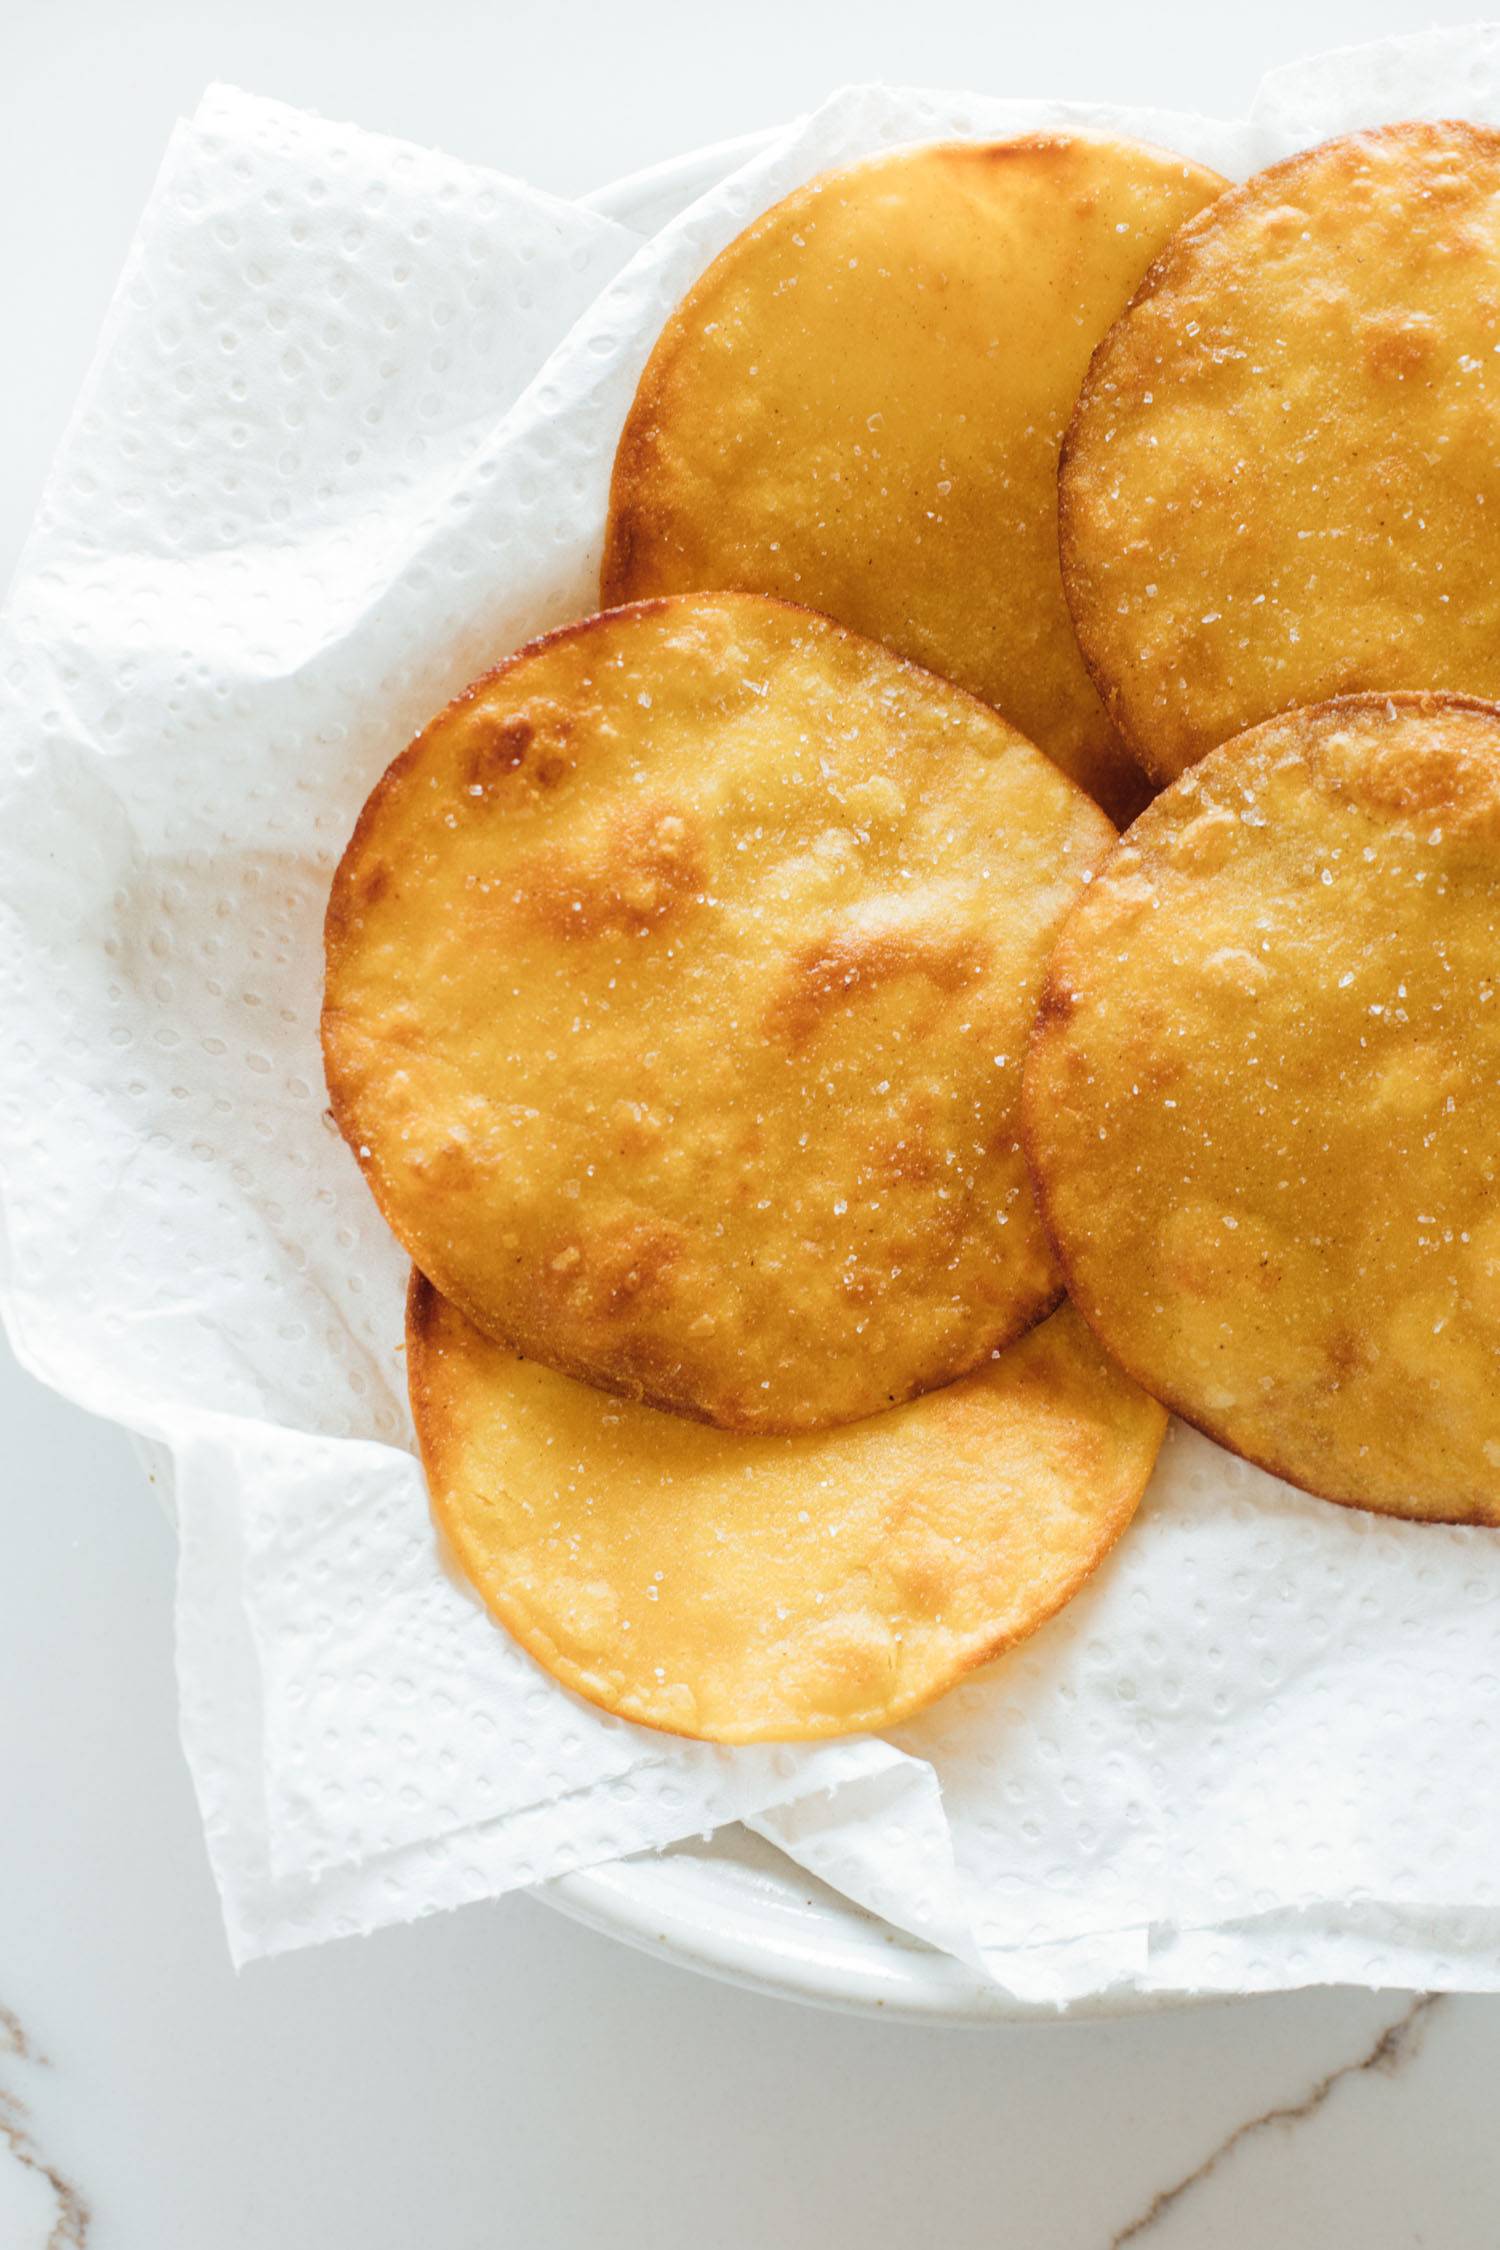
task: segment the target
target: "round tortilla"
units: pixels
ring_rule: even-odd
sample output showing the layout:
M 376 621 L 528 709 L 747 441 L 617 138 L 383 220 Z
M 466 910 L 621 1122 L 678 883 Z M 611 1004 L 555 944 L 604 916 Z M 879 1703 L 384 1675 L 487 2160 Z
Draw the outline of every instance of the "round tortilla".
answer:
M 1356 134 L 1281 163 L 1220 198 L 1172 240 L 1094 357 L 1067 439 L 1060 482 L 1063 572 L 1080 644 L 1116 724 L 1149 773 L 1165 782 L 1225 739 L 1282 710 L 1355 691 L 1438 688 L 1491 696 L 1500 693 L 1500 324 L 1500 133 L 1473 125 L 1410 123 Z
M 1035 1210 L 1017 1132 L 1022 1054 L 1056 928 L 1114 834 L 1098 808 L 986 706 L 811 612 L 734 593 L 656 601 L 582 622 L 533 645 L 449 706 L 390 769 L 369 800 L 335 879 L 328 913 L 324 1051 L 333 1110 L 388 1221 L 421 1270 L 482 1328 L 546 1363 L 625 1394 L 738 1429 L 807 1429 L 856 1418 L 967 1372 L 1053 1308 L 1062 1285 Z
M 809 1738 L 890 1726 L 1041 1625 L 1078 1590 L 1132 1518 L 1166 1429 L 1166 1413 L 1119 1373 L 1067 1306 L 978 1373 L 940 1392 L 838 1431 L 792 1437 L 735 1436 L 611 1399 L 487 1340 L 417 1276 L 408 1302 L 408 1376 L 434 1512 L 460 1564 L 493 1614 L 562 1684 L 613 1713 L 653 1727 L 728 1743 Z
M 1351 698 L 1268 722 L 1213 753 L 1159 797 L 1133 827 L 1068 921 L 1054 959 L 1025 1073 L 1025 1132 L 1043 1206 L 1076 1304 L 1117 1359 L 1158 1398 L 1235 1452 L 1327 1499 L 1429 1520 L 1500 1523 L 1500 708 L 1457 697 Z
M 817 178 L 763 215 L 719 256 L 669 320 L 643 376 L 616 455 L 602 584 L 604 601 L 725 585 L 776 594 L 823 610 L 989 701 L 1087 788 L 1117 820 L 1127 820 L 1149 792 L 1109 722 L 1078 655 L 1060 581 L 1056 523 L 1057 450 L 1092 351 L 1171 232 L 1226 184 L 1214 174 L 1163 151 L 1124 141 L 1055 134 L 988 144 L 938 144 L 885 155 Z

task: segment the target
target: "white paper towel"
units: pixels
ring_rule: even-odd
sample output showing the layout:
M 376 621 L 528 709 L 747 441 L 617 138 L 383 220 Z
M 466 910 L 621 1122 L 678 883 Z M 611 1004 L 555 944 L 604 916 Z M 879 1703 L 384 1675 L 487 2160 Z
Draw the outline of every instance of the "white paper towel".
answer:
M 182 1536 L 178 1621 L 183 1727 L 237 1959 L 378 1925 L 745 1819 L 833 1884 L 1037 2000 L 1117 1988 L 1262 1989 L 1317 1980 L 1500 1985 L 1495 1833 L 1496 1546 L 1488 1534 L 1385 1523 L 1308 1501 L 1178 1430 L 1137 1526 L 1091 1588 L 1037 1639 L 887 1741 L 723 1752 L 608 1720 L 545 1679 L 442 1568 L 410 1444 L 399 1350 L 403 1265 L 325 1117 L 316 1033 L 322 908 L 331 869 L 370 783 L 431 709 L 529 633 L 592 606 L 610 461 L 638 373 L 663 318 L 709 257 L 755 213 L 816 169 L 898 141 L 1068 124 L 1135 131 L 1237 175 L 1345 124 L 1414 111 L 1500 117 L 1500 42 L 1486 33 L 1433 35 L 1275 74 L 1244 123 L 852 88 L 779 138 L 650 240 L 494 175 L 217 89 L 172 144 L 14 588 L 0 648 L 0 1015 L 12 1064 L 0 1100 L 6 1319 L 23 1359 L 57 1388 L 143 1433 L 174 1488 Z

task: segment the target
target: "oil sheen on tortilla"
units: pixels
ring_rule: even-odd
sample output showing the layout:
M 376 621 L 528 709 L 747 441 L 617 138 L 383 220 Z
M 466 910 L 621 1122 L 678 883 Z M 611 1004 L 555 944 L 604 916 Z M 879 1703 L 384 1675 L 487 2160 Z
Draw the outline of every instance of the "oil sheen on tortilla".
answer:
M 1500 1524 L 1500 708 L 1457 697 L 1350 698 L 1267 722 L 1208 756 L 1143 813 L 1067 923 L 1053 963 L 1024 1083 L 1027 1143 L 1073 1299 L 1108 1348 L 1152 1393 L 1227 1446 L 1315 1494 L 1397 1515 Z
M 498 1620 L 566 1687 L 638 1723 L 728 1743 L 826 1736 L 894 1724 L 1041 1624 L 1077 1591 L 1130 1521 L 1155 1462 L 1167 1416 L 1112 1365 L 1067 1306 L 973 1376 L 905 1406 L 835 1431 L 784 1438 L 731 1435 L 610 1398 L 487 1340 L 417 1277 L 408 1306 L 408 1359 L 413 1406 L 435 1513 L 456 1558 Z
M 989 144 L 938 144 L 889 154 L 817 177 L 762 216 L 720 255 L 672 316 L 647 365 L 616 455 L 602 587 L 604 601 L 723 585 L 778 594 L 829 613 L 989 701 L 1124 821 L 1148 793 L 1103 709 L 1078 654 L 1060 582 L 1056 526 L 1057 451 L 1091 353 L 1170 234 L 1226 183 L 1198 165 L 1133 142 L 1052 133 Z
M 626 1395 L 739 1429 L 808 1429 L 857 1418 L 968 1372 L 1051 1310 L 1062 1290 L 1033 1202 L 1018 1136 L 1021 1057 L 1056 928 L 1114 832 L 1085 795 L 985 705 L 822 618 L 773 599 L 731 594 L 649 602 L 568 627 L 522 653 L 450 705 L 391 768 L 370 798 L 335 879 L 328 915 L 324 1047 L 333 1110 L 387 1219 L 420 1268 L 479 1325 L 532 1357 Z

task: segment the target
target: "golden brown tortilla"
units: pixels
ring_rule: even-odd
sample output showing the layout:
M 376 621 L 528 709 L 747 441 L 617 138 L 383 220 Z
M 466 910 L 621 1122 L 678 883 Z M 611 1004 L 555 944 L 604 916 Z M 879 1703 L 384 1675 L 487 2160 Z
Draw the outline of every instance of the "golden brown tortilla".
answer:
M 1025 1129 L 1041 1198 L 1076 1304 L 1113 1355 L 1153 1394 L 1231 1449 L 1318 1495 L 1399 1515 L 1500 1524 L 1500 707 L 1439 695 L 1351 698 L 1268 722 L 1217 750 L 1159 797 L 1131 829 L 1063 929 L 1025 1073 Z
M 625 1394 L 739 1429 L 808 1429 L 853 1419 L 968 1372 L 1054 1307 L 1062 1286 L 1033 1204 L 1017 1133 L 1021 1056 L 1057 926 L 1113 834 L 1102 813 L 988 707 L 817 615 L 757 596 L 721 595 L 657 601 L 582 622 L 525 650 L 442 712 L 377 785 L 335 878 L 328 916 L 324 1048 L 333 1110 L 388 1221 L 422 1270 L 480 1326 L 537 1359 Z
M 1064 578 L 1081 645 L 1114 721 L 1149 773 L 1165 782 L 1226 738 L 1279 711 L 1354 691 L 1438 688 L 1495 696 L 1500 683 L 1500 133 L 1475 125 L 1408 123 L 1355 134 L 1281 163 L 1220 198 L 1174 237 L 1095 356 L 1067 439 L 1060 486 Z

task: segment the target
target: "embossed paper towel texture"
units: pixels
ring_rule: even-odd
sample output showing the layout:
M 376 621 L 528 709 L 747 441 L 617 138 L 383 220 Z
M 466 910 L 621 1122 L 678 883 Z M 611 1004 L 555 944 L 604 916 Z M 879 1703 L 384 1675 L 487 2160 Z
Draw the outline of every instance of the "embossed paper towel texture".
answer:
M 403 1264 L 326 1122 L 316 1033 L 321 915 L 331 866 L 370 780 L 428 710 L 525 633 L 588 601 L 588 573 L 569 528 L 570 452 L 561 430 L 500 502 L 488 500 L 507 417 L 548 348 L 637 245 L 626 230 L 494 176 L 223 92 L 173 142 L 9 605 L 3 662 L 4 1161 L 8 1321 L 35 1370 L 172 1455 L 182 1538 L 178 1638 L 184 1726 L 235 1950 L 242 1956 L 393 1919 L 716 1825 L 799 1783 L 790 1752 L 737 1759 L 614 1724 L 554 1690 L 440 1566 L 409 1441 L 399 1344 Z M 832 1782 L 896 1762 L 883 1745 L 851 1745 L 812 1765 Z

